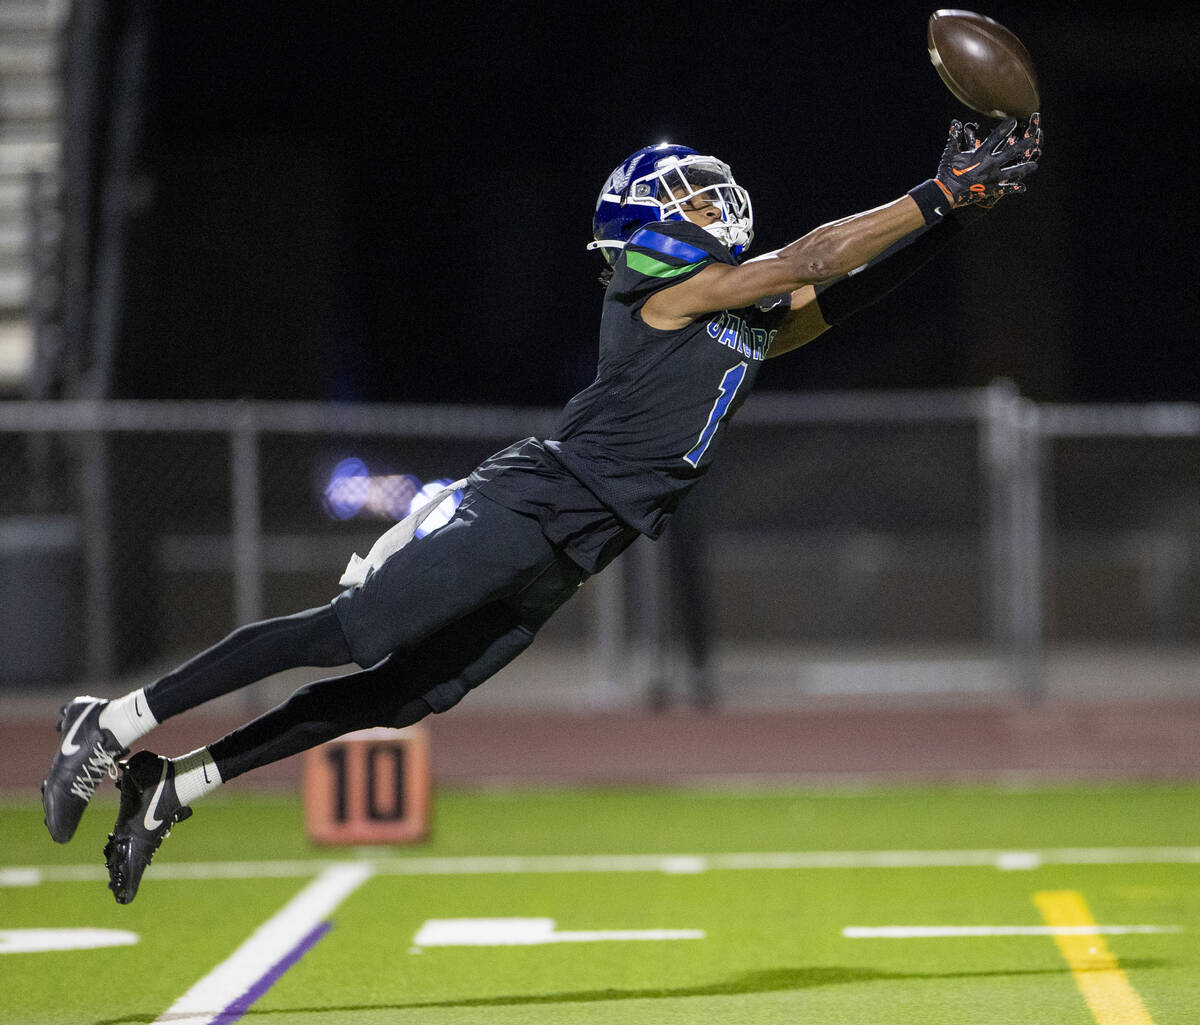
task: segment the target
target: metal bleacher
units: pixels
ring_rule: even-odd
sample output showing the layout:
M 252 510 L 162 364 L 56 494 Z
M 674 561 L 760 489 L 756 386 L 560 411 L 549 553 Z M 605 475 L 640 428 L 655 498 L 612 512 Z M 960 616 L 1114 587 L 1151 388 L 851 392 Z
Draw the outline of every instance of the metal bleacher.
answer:
M 32 195 L 56 180 L 59 154 L 61 98 L 59 31 L 69 7 L 67 0 L 0 0 L 0 392 L 17 392 L 28 373 L 33 352 L 29 307 L 33 295 L 34 263 L 31 257 Z

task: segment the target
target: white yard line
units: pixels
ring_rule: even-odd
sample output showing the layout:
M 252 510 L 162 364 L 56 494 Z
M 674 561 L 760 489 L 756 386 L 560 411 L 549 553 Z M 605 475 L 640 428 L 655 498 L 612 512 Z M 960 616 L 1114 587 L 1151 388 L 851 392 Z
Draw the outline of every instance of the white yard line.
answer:
M 0 929 L 0 955 L 55 951 L 82 950 L 133 945 L 139 942 L 138 934 L 130 931 L 104 928 L 24 928 L 20 929 Z
M 531 856 L 431 857 L 366 856 L 352 860 L 310 859 L 251 861 L 155 863 L 150 871 L 155 881 L 309 877 L 334 866 L 367 865 L 375 875 L 394 876 L 659 872 L 667 874 L 694 874 L 709 871 L 982 867 L 1006 871 L 1034 870 L 1044 865 L 1200 864 L 1200 847 L 1114 847 L 1096 848 L 842 851 Z M 0 887 L 21 887 L 47 883 L 107 881 L 107 872 L 102 865 L 0 867 Z
M 413 950 L 418 951 L 431 947 L 468 946 L 524 946 L 571 943 L 642 941 L 663 941 L 705 939 L 704 930 L 688 929 L 591 930 L 557 930 L 555 920 L 551 918 L 510 918 L 432 919 L 425 921 L 413 938 Z
M 254 989 L 278 964 L 296 949 L 298 942 L 307 935 L 349 895 L 372 875 L 371 865 L 365 861 L 330 865 L 277 913 L 265 922 L 225 960 L 197 982 L 159 1017 L 155 1025 L 207 1025 L 223 1015 L 227 1008 Z

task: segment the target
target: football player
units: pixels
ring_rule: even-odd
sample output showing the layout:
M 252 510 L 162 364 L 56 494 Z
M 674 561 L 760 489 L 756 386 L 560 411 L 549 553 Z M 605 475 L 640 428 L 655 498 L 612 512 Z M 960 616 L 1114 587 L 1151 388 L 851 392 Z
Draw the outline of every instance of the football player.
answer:
M 745 261 L 754 232 L 751 200 L 724 162 L 682 146 L 664 144 L 638 150 L 610 174 L 597 201 L 592 247 L 602 250 L 611 273 L 602 309 L 596 379 L 568 403 L 551 438 L 522 440 L 486 459 L 469 477 L 452 520 L 418 539 L 408 520 L 387 531 L 364 561 L 354 556 L 338 596 L 322 607 L 245 626 L 155 682 L 113 701 L 79 696 L 62 708 L 59 745 L 42 788 L 46 825 L 56 842 L 70 840 L 99 780 L 119 779 L 120 808 L 104 852 L 116 901 L 131 902 L 151 858 L 172 826 L 191 814 L 190 803 L 236 776 L 355 730 L 375 726 L 403 727 L 448 709 L 524 650 L 554 611 L 641 534 L 658 538 L 678 505 L 710 465 L 727 425 L 751 389 L 762 362 L 803 345 L 895 287 L 959 231 L 966 216 L 1023 187 L 1042 151 L 1038 116 L 1021 126 L 1009 118 L 981 141 L 976 126 L 954 122 L 935 176 L 887 204 L 821 226 L 779 250 Z M 142 749 L 126 759 L 130 747 L 161 721 L 290 667 L 336 667 L 350 663 L 360 670 L 307 684 L 278 706 L 208 746 L 171 760 Z

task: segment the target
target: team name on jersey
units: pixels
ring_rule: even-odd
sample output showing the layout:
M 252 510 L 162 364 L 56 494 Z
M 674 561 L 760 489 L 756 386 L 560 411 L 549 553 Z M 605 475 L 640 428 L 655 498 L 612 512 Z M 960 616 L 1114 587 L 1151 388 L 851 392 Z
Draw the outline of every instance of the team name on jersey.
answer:
M 749 327 L 743 318 L 729 311 L 722 311 L 712 318 L 706 326 L 707 332 L 711 337 L 739 354 L 757 361 L 762 361 L 777 331 Z

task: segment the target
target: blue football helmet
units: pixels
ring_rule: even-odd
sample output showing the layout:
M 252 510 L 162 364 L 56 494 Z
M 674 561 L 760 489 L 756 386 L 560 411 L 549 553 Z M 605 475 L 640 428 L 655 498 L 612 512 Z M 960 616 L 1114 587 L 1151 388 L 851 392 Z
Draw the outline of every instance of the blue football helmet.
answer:
M 750 198 L 745 189 L 737 185 L 727 164 L 690 148 L 665 142 L 638 150 L 612 172 L 599 195 L 594 218 L 594 240 L 587 248 L 600 248 L 609 264 L 632 235 L 645 224 L 665 220 L 685 221 L 684 205 L 695 198 L 712 203 L 721 214 L 721 219 L 703 228 L 726 245 L 737 258 L 748 248 L 753 237 L 753 216 Z

